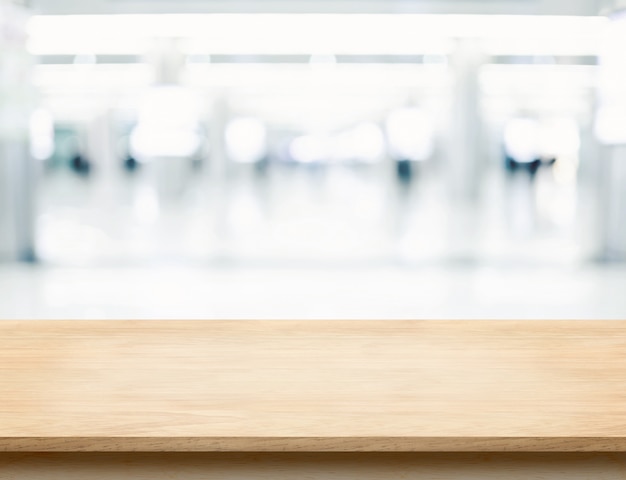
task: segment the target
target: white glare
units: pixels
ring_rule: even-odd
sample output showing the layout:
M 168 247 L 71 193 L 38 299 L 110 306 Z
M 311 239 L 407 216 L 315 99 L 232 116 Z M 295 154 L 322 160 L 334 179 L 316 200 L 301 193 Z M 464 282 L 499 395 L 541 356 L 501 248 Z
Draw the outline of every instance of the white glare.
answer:
M 230 158 L 235 162 L 240 163 L 254 163 L 263 159 L 267 152 L 267 135 L 265 125 L 260 121 L 254 118 L 238 118 L 233 120 L 227 125 L 225 133 L 226 148 Z
M 51 157 L 54 152 L 55 147 L 54 132 L 54 121 L 51 113 L 47 110 L 40 108 L 35 111 L 31 116 L 30 121 L 30 147 L 32 156 L 38 160 L 46 160 Z
M 621 145 L 626 144 L 626 107 L 620 106 L 612 106 L 608 105 L 600 108 L 597 114 L 594 126 L 594 132 L 597 139 L 602 143 L 608 145 Z
M 373 163 L 381 159 L 385 149 L 384 136 L 379 126 L 370 122 L 365 122 L 360 124 L 334 138 L 334 155 L 335 160 L 355 160 L 369 163 Z
M 528 118 L 514 118 L 507 123 L 504 134 L 504 144 L 505 150 L 509 156 L 518 162 L 525 163 L 534 161 L 540 157 L 540 128 L 536 120 Z
M 578 124 L 574 119 L 568 118 L 555 118 L 543 122 L 540 137 L 540 148 L 543 155 L 553 158 L 558 158 L 564 155 L 573 155 L 577 154 L 580 148 L 580 137 Z
M 146 224 L 153 224 L 159 219 L 160 211 L 159 202 L 156 191 L 152 188 L 146 186 L 138 189 L 133 204 L 133 212 L 140 222 Z
M 329 161 L 332 149 L 330 139 L 327 135 L 318 135 L 310 134 L 298 137 L 292 140 L 289 147 L 289 153 L 293 160 L 302 163 L 309 163 Z
M 444 55 L 450 52 L 453 38 L 483 38 L 495 40 L 488 45 L 503 55 L 502 47 L 518 50 L 519 44 L 507 40 L 524 39 L 537 55 L 541 49 L 546 55 L 574 44 L 585 47 L 581 39 L 586 40 L 598 34 L 607 20 L 602 17 L 495 15 L 364 14 L 144 14 L 140 15 L 39 15 L 32 18 L 29 24 L 29 51 L 34 54 L 75 54 L 79 53 L 112 54 L 140 54 L 149 46 L 151 39 L 161 37 L 195 39 L 189 46 L 193 54 L 308 54 L 327 55 L 329 51 L 338 54 L 425 54 Z
M 179 87 L 155 87 L 146 93 L 141 101 L 138 124 L 131 134 L 130 142 L 132 151 L 139 159 L 144 160 L 155 157 L 188 157 L 197 152 L 201 144 L 201 139 L 197 132 L 199 116 L 197 99 L 188 91 Z
M 418 161 L 422 161 L 427 159 L 432 155 L 434 148 L 434 128 L 432 120 L 425 112 L 420 109 L 412 107 L 408 107 L 395 110 L 388 116 L 386 125 L 387 137 L 391 154 L 397 158 Z

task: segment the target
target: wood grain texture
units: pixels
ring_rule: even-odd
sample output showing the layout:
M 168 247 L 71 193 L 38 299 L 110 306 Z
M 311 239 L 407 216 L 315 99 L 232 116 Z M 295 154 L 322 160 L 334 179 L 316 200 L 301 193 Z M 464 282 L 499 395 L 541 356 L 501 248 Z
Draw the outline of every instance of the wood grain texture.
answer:
M 396 479 L 429 480 L 622 480 L 626 477 L 626 453 L 575 453 L 565 454 L 527 453 L 503 454 L 485 453 L 479 454 L 403 453 L 142 453 L 0 453 L 0 479 L 23 480 L 161 480 L 183 479 L 188 480 L 281 480 L 305 479 L 310 480 L 385 480 Z
M 404 451 L 529 451 L 626 451 L 626 321 L 116 321 L 4 321 L 0 323 L 0 451 Z

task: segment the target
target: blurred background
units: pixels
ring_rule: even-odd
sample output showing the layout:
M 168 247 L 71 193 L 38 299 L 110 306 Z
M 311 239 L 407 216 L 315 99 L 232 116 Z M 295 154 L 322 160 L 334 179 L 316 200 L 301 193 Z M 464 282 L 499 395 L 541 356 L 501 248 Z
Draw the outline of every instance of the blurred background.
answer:
M 0 0 L 0 318 L 626 318 L 626 13 L 626 0 L 101 0 Z

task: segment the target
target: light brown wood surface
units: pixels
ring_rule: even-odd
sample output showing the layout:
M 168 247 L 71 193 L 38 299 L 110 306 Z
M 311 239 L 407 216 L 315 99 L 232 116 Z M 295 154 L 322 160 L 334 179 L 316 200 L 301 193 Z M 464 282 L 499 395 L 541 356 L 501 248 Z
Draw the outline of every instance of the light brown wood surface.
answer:
M 524 453 L 504 454 L 482 453 L 444 454 L 438 453 L 168 453 L 11 453 L 0 455 L 0 480 L 23 480 L 288 480 L 302 479 L 311 480 L 395 480 L 399 479 L 422 480 L 623 480 L 626 476 L 626 453 L 572 453 L 568 454 Z
M 453 451 L 626 451 L 626 321 L 98 321 L 4 321 L 0 323 L 0 451 L 12 451 Z

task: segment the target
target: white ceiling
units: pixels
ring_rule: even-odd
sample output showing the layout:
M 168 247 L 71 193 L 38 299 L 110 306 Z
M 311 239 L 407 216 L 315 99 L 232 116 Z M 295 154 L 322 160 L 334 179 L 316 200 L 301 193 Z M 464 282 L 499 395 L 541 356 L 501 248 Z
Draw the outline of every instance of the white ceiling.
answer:
M 245 13 L 340 13 L 346 12 L 389 13 L 401 12 L 422 13 L 498 14 L 579 15 L 597 15 L 608 5 L 620 0 L 82 0 L 28 0 L 37 13 L 50 14 L 150 13 L 193 13 L 222 12 Z
M 78 54 L 139 55 L 149 51 L 154 38 L 165 37 L 177 39 L 178 48 L 188 54 L 233 55 L 258 54 L 305 55 L 309 54 L 362 55 L 388 55 L 447 54 L 455 49 L 453 38 L 481 39 L 480 48 L 491 55 L 592 55 L 598 54 L 600 34 L 607 20 L 601 17 L 581 17 L 473 15 L 355 14 L 187 14 L 145 15 L 41 15 L 33 17 L 29 23 L 29 52 L 40 55 L 74 55 Z

